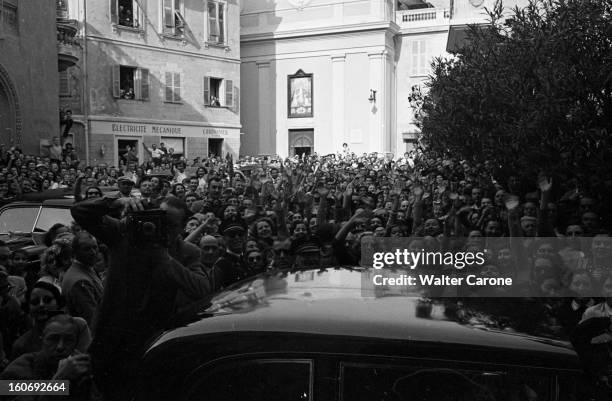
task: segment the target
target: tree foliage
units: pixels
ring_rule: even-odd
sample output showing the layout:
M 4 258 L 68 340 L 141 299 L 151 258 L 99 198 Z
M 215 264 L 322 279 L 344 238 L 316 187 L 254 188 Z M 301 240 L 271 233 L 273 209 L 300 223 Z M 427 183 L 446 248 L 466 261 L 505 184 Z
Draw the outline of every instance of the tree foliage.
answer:
M 501 177 L 515 174 L 531 180 L 540 171 L 554 172 L 557 176 L 585 178 L 594 173 L 604 177 L 612 176 L 612 2 L 605 0 L 533 0 L 523 9 L 513 8 L 511 18 L 502 19 L 503 7 L 499 1 L 489 13 L 490 23 L 479 26 L 470 26 L 467 43 L 454 57 L 433 60 L 433 74 L 428 82 L 429 90 L 423 102 L 421 120 L 422 142 L 432 153 L 450 154 L 478 163 L 490 160 L 498 164 Z

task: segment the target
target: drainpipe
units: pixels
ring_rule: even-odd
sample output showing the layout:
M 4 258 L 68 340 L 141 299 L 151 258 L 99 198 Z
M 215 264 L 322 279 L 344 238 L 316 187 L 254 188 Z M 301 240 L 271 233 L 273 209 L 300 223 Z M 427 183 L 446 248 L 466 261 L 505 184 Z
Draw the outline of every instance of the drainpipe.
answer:
M 82 77 L 81 81 L 82 83 L 82 94 L 81 99 L 83 107 L 84 127 L 85 144 L 86 152 L 86 165 L 90 165 L 89 128 L 89 122 L 88 118 L 89 114 L 88 85 L 88 74 L 87 51 L 87 11 L 86 0 L 82 0 L 83 22 L 83 44 Z

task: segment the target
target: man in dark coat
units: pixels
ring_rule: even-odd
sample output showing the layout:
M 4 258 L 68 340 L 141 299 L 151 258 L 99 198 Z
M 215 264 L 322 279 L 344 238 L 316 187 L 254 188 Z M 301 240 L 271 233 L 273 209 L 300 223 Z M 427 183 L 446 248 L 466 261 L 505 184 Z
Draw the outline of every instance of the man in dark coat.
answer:
M 213 266 L 211 275 L 213 279 L 215 290 L 219 290 L 239 281 L 255 274 L 248 268 L 243 255 L 246 238 L 246 223 L 238 217 L 224 220 L 221 225 L 219 230 L 223 235 L 226 246 L 225 251 Z
M 95 374 L 100 389 L 106 400 L 129 400 L 138 374 L 138 362 L 150 338 L 168 327 L 180 305 L 176 301 L 178 292 L 194 302 L 209 295 L 211 288 L 209 281 L 200 265 L 200 253 L 197 246 L 182 241 L 180 235 L 190 214 L 184 202 L 174 197 L 160 199 L 158 216 L 163 220 L 162 227 L 154 226 L 154 231 L 161 234 L 159 244 L 133 243 L 137 236 L 129 236 L 135 226 L 126 218 L 119 220 L 108 215 L 109 211 L 117 207 L 116 203 L 132 212 L 142 212 L 146 208 L 139 199 L 115 196 L 82 201 L 74 205 L 71 211 L 76 223 L 109 247 L 110 265 L 106 278 L 103 298 L 95 324 L 94 338 L 91 350 L 96 370 Z

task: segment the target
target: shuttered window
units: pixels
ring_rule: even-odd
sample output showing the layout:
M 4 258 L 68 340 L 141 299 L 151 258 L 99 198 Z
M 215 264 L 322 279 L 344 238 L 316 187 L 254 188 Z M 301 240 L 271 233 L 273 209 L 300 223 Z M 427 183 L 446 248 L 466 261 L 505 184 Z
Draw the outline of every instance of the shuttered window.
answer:
M 181 82 L 180 73 L 170 72 L 165 72 L 165 102 L 180 103 L 181 101 Z
M 427 48 L 427 42 L 424 40 L 414 40 L 412 43 L 411 61 L 410 76 L 426 76 L 429 72 L 429 62 Z

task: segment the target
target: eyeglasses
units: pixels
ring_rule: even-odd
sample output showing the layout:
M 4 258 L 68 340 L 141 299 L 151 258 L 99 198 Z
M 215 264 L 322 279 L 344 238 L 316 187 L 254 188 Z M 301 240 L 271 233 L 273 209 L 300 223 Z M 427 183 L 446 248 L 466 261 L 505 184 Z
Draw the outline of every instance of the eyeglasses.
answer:
M 30 304 L 33 305 L 40 305 L 42 300 L 43 305 L 44 304 L 47 305 L 53 302 L 55 298 L 51 296 L 43 296 L 42 298 L 36 297 L 31 298 L 30 300 Z

